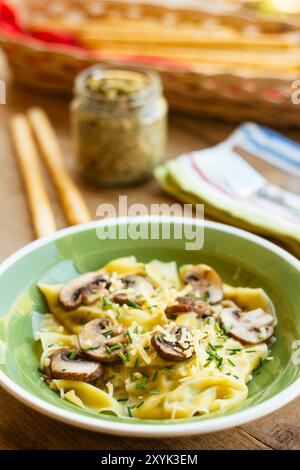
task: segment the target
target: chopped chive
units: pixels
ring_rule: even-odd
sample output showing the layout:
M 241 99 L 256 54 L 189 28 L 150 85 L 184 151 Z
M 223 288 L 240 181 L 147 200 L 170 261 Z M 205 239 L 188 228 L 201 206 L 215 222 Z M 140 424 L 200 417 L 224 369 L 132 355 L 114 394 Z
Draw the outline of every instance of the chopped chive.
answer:
M 132 417 L 131 407 L 127 407 L 128 412 L 128 416 L 131 417 Z
M 248 350 L 244 352 L 248 353 L 254 353 L 257 351 L 255 350 Z
M 84 352 L 85 351 L 95 350 L 101 347 L 100 343 L 99 345 L 95 346 L 91 346 L 83 348 Z
M 139 357 L 136 357 L 134 365 L 134 368 L 137 368 L 139 361 Z
M 212 345 L 209 341 L 208 345 L 214 352 L 216 349 L 214 345 Z
M 137 408 L 141 407 L 144 403 L 144 400 L 142 401 L 137 405 L 136 404 L 136 408 Z
M 131 307 L 137 309 L 141 309 L 141 306 L 130 299 L 127 298 L 126 300 L 126 304 Z
M 233 361 L 231 361 L 228 357 L 227 360 L 229 363 L 230 364 L 234 367 L 236 367 L 236 366 Z
M 116 350 L 121 348 L 122 347 L 120 343 L 116 343 L 116 344 L 110 347 L 109 346 L 110 352 L 112 352 Z
M 142 380 L 142 381 L 137 384 L 136 383 L 136 388 L 141 390 L 145 390 L 144 391 L 148 389 L 147 385 L 146 387 L 147 380 L 147 376 L 144 376 Z
M 140 390 L 146 391 L 148 388 L 145 384 L 141 382 L 141 383 L 136 384 L 136 388 Z
M 160 390 L 156 389 L 154 389 L 150 391 L 150 394 L 155 395 L 156 395 L 160 394 Z
M 144 350 L 148 350 L 150 347 L 151 346 L 147 345 L 143 347 Z
M 261 357 L 259 357 L 259 367 L 261 367 L 265 361 L 265 359 Z
M 126 356 L 128 362 L 130 359 L 130 354 L 127 348 L 126 350 L 125 348 L 124 353 L 125 357 Z
M 77 350 L 73 350 L 75 351 L 72 351 L 71 355 L 70 353 L 69 359 L 72 360 L 76 359 L 77 355 L 78 355 L 78 351 Z
M 223 341 L 227 340 L 228 337 L 225 335 L 220 334 L 216 336 L 218 337 L 216 338 L 223 340 Z
M 123 352 L 119 352 L 118 355 L 122 361 L 124 363 L 128 361 L 127 357 L 125 356 Z
M 54 346 L 54 344 L 50 344 L 49 346 L 48 344 L 48 348 L 50 348 Z
M 222 331 L 221 327 L 220 326 L 219 320 L 218 318 L 215 322 L 214 326 L 215 330 L 217 333 L 221 333 Z
M 157 369 L 153 375 L 152 380 L 153 381 L 155 381 L 157 377 L 159 371 Z
M 223 357 L 219 356 L 217 363 L 217 368 L 220 369 L 222 368 L 223 364 Z
M 110 330 L 106 332 L 101 333 L 105 336 L 106 337 L 107 337 L 113 333 L 113 330 Z
M 126 335 L 128 338 L 130 343 L 132 343 L 132 338 L 130 332 L 130 331 L 131 330 L 127 329 Z
M 117 398 L 118 403 L 119 402 L 128 401 L 128 397 L 122 397 L 124 398 L 120 397 L 122 398 Z
M 232 353 L 237 354 L 235 353 L 239 352 L 243 350 L 240 348 L 227 348 L 227 351 L 231 351 L 229 352 Z
M 231 376 L 231 374 L 232 373 L 228 372 L 224 375 Z
M 103 296 L 102 301 L 102 307 L 105 308 L 110 307 L 112 305 L 110 300 L 109 297 L 105 296 Z
M 175 375 L 175 373 L 172 369 L 168 367 L 164 367 L 163 370 L 164 371 L 170 374 Z
M 239 376 L 235 375 L 233 375 L 234 378 L 239 379 Z

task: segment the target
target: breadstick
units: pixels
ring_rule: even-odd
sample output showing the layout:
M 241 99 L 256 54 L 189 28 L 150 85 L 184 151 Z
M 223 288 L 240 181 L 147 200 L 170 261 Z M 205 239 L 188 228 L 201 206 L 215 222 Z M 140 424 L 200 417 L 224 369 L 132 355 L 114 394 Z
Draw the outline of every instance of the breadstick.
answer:
M 13 142 L 16 153 L 18 163 L 22 176 L 28 200 L 30 210 L 32 217 L 32 221 L 36 236 L 39 238 L 56 232 L 56 227 L 54 217 L 48 196 L 46 192 L 39 165 L 39 159 L 35 144 L 26 117 L 20 113 L 12 118 L 10 124 Z
M 45 112 L 39 108 L 31 108 L 28 112 L 29 120 L 38 143 L 46 165 L 53 182 L 55 186 L 65 213 L 66 218 L 69 224 L 74 225 L 87 222 L 91 220 L 91 216 L 84 200 L 79 190 L 70 176 L 64 162 L 62 152 L 54 130 Z

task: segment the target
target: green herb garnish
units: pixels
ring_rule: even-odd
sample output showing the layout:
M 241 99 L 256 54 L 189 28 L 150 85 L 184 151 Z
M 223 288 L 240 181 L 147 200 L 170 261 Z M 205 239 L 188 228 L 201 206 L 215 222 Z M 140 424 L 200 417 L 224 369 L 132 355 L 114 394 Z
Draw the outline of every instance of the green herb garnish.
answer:
M 175 373 L 172 369 L 168 367 L 163 367 L 165 368 L 161 369 L 167 373 L 174 375 L 175 375 Z
M 103 332 L 103 335 L 106 337 L 110 336 L 113 332 L 113 330 L 108 330 L 110 331 Z
M 112 305 L 110 300 L 109 297 L 105 296 L 103 296 L 102 301 L 102 307 L 105 308 L 111 307 Z
M 72 351 L 72 352 L 69 357 L 70 360 L 75 360 L 78 355 L 79 352 L 76 350 Z
M 119 352 L 118 355 L 122 361 L 124 363 L 128 361 L 128 360 L 124 353 L 123 352 Z
M 123 346 L 119 343 L 116 343 L 116 344 L 110 347 L 106 347 L 109 348 L 110 353 L 121 348 Z
M 131 307 L 137 309 L 141 309 L 141 306 L 130 299 L 127 298 L 126 300 L 126 304 Z
M 127 331 L 125 335 L 128 337 L 130 343 L 132 343 L 132 339 L 131 334 L 129 329 L 127 329 Z
M 101 347 L 101 345 L 96 345 L 98 346 L 91 346 L 83 348 L 84 352 L 85 351 L 95 350 Z

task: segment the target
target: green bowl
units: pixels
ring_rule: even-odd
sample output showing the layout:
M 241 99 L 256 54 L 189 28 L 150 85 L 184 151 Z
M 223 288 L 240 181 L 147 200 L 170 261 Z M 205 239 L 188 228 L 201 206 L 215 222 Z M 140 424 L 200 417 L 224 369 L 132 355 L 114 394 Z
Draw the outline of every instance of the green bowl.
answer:
M 204 229 L 204 247 L 200 250 L 186 250 L 187 235 L 178 240 L 174 235 L 171 239 L 123 239 L 119 236 L 114 239 L 104 239 L 108 227 L 126 230 L 133 219 L 122 218 L 105 220 L 66 229 L 46 238 L 34 242 L 20 250 L 3 263 L 0 268 L 0 384 L 16 398 L 42 413 L 67 423 L 96 431 L 114 434 L 144 436 L 176 436 L 215 431 L 242 424 L 261 417 L 277 409 L 298 396 L 300 392 L 300 362 L 297 347 L 300 334 L 300 262 L 282 249 L 263 239 L 244 231 L 225 225 L 193 219 L 173 218 L 171 224 L 172 229 Z M 39 361 L 39 344 L 34 342 L 32 326 L 32 311 L 46 312 L 46 306 L 36 286 L 37 281 L 51 283 L 64 282 L 78 273 L 97 269 L 111 259 L 132 254 L 144 262 L 155 258 L 165 261 L 176 260 L 178 264 L 203 262 L 215 266 L 225 282 L 234 285 L 264 288 L 274 303 L 278 318 L 276 333 L 277 340 L 272 347 L 273 360 L 265 363 L 260 374 L 249 384 L 249 396 L 240 410 L 226 414 L 214 413 L 208 417 L 204 416 L 178 420 L 140 420 L 133 418 L 122 418 L 106 415 L 99 415 L 91 411 L 83 410 L 68 402 L 63 400 L 40 379 L 38 371 Z M 169 220 L 156 217 L 140 217 L 140 229 L 160 229 L 166 226 Z M 237 267 L 240 276 L 236 280 Z

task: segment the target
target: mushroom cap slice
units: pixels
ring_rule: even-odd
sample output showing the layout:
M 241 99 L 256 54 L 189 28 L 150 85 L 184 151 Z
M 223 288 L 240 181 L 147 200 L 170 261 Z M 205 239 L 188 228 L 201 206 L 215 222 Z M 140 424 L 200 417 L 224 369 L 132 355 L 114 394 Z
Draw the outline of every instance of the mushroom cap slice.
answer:
M 109 284 L 109 277 L 106 273 L 94 272 L 90 272 L 79 276 L 67 282 L 60 291 L 59 298 L 61 305 L 66 309 L 74 309 L 82 304 L 86 304 L 88 305 L 93 303 L 102 296 L 106 295 Z
M 77 380 L 79 381 L 90 382 L 95 380 L 101 376 L 103 369 L 102 364 L 83 359 L 81 355 L 77 354 L 73 359 L 72 354 L 76 353 L 76 351 L 68 348 L 61 348 L 53 353 L 50 359 L 51 360 L 49 369 L 51 376 L 55 379 Z
M 116 293 L 113 298 L 113 302 L 117 303 L 121 306 L 125 304 L 130 306 L 134 303 L 138 306 L 142 306 L 144 302 L 144 297 L 152 294 L 154 289 L 153 284 L 149 280 L 142 276 L 138 275 L 129 275 L 122 278 L 123 287 L 122 291 Z M 130 289 L 130 292 L 126 292 L 126 289 Z
M 159 355 L 164 359 L 171 361 L 177 362 L 185 360 L 191 358 L 194 352 L 194 343 L 193 338 L 190 331 L 188 327 L 175 325 L 170 329 L 164 333 L 157 332 L 152 335 L 151 341 L 152 345 Z
M 224 308 L 221 313 L 220 318 L 223 325 L 230 335 L 244 344 L 258 344 L 268 340 L 274 334 L 274 317 L 260 308 L 248 312 L 244 312 L 236 308 Z
M 145 293 L 149 295 L 153 292 L 154 288 L 154 287 L 150 280 L 149 280 L 143 276 L 139 275 L 129 275 L 122 278 L 122 281 L 125 287 L 128 287 L 133 289 L 138 293 L 136 294 L 141 294 Z
M 195 312 L 200 317 L 204 317 L 213 316 L 213 313 L 211 309 L 209 304 L 203 300 L 195 300 L 189 297 L 179 297 L 176 299 L 178 303 L 173 305 L 167 306 L 165 310 L 166 315 L 176 316 L 182 313 L 189 312 Z
M 223 288 L 223 284 L 221 279 L 217 272 L 212 268 L 205 264 L 200 264 L 192 266 L 186 267 L 181 271 L 181 275 L 185 284 L 189 284 L 192 288 L 191 295 L 199 297 L 206 297 L 206 299 L 209 303 L 214 304 L 218 303 L 222 300 L 224 295 Z
M 125 332 L 122 326 L 113 324 L 111 320 L 107 318 L 102 318 L 98 319 L 95 319 L 87 323 L 82 329 L 78 335 L 78 338 L 80 347 L 86 356 L 95 361 L 99 361 L 112 362 L 118 359 L 118 355 L 120 352 L 124 352 L 126 343 L 128 342 L 128 338 L 125 336 Z

